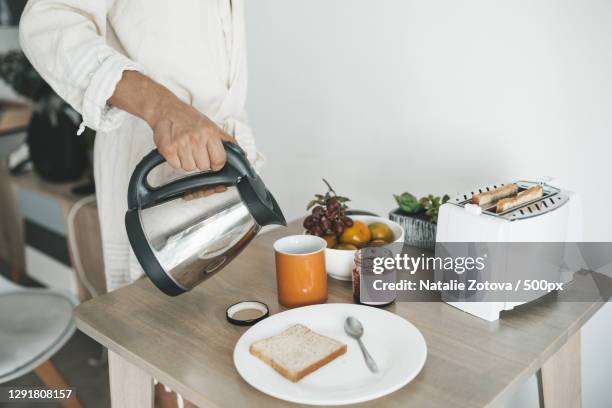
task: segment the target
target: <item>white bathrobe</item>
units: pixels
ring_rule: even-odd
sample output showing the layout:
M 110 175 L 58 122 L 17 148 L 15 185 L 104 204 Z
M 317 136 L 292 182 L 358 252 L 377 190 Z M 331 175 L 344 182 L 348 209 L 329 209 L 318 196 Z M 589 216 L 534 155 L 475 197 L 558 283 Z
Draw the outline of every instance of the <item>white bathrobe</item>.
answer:
M 154 148 L 152 131 L 144 121 L 106 104 L 124 70 L 139 70 L 167 87 L 184 101 L 192 105 L 234 136 L 257 167 L 263 160 L 256 150 L 252 133 L 246 122 L 245 104 L 247 84 L 243 0 L 29 0 L 20 22 L 20 39 L 23 50 L 38 71 L 59 95 L 83 115 L 83 124 L 97 131 L 94 153 L 95 177 L 108 290 L 113 290 L 140 277 L 143 273 L 130 249 L 124 225 L 124 216 L 127 209 L 127 187 L 132 170 L 144 155 Z M 172 177 L 169 166 L 165 165 L 160 177 Z

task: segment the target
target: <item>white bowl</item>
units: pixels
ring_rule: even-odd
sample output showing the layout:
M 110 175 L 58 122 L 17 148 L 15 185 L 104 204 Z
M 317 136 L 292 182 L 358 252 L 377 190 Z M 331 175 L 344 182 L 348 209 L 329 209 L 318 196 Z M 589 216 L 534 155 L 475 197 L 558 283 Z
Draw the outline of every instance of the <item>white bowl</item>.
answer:
M 325 257 L 327 273 L 331 277 L 339 280 L 352 281 L 352 271 L 354 267 L 354 259 L 356 250 L 342 250 L 329 248 L 325 248 Z M 401 225 L 384 217 L 360 215 L 350 215 L 351 219 L 364 222 L 367 225 L 376 222 L 384 223 L 390 227 L 395 237 L 395 242 L 404 242 L 404 230 Z

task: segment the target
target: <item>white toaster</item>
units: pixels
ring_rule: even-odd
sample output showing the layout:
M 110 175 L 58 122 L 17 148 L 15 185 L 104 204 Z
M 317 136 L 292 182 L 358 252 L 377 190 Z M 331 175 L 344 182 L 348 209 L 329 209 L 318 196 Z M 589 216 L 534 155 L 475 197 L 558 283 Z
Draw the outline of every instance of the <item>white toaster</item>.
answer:
M 470 203 L 472 195 L 495 189 L 505 184 L 501 183 L 476 188 L 472 191 L 459 194 L 440 207 L 438 219 L 436 238 L 436 243 L 469 242 L 479 243 L 530 242 L 551 243 L 578 242 L 582 241 L 582 206 L 578 195 L 563 189 L 550 179 L 539 179 L 535 181 L 516 181 L 520 192 L 536 185 L 542 185 L 544 192 L 542 197 L 501 213 L 495 213 L 495 202 L 481 207 Z M 517 302 L 507 298 L 503 301 L 479 302 L 446 301 L 451 305 L 471 314 L 490 321 L 498 320 L 501 311 L 511 309 L 525 301 Z M 558 270 L 558 282 L 566 282 L 571 279 L 572 273 L 564 269 L 564 260 L 562 255 L 554 260 L 553 271 Z M 509 255 L 507 263 L 495 267 L 494 274 L 502 282 L 504 277 L 512 273 L 513 259 Z M 534 293 L 534 298 L 527 301 L 540 297 L 543 293 Z M 441 276 L 436 273 L 436 281 Z

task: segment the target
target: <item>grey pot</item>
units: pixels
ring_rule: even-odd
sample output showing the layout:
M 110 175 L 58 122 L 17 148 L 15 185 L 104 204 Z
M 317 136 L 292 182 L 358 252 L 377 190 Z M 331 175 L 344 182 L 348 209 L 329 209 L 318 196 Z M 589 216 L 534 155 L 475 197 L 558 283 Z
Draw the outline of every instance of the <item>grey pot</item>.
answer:
M 389 213 L 389 219 L 398 223 L 405 229 L 405 238 L 404 242 L 410 246 L 424 249 L 433 250 L 435 247 L 436 233 L 436 224 L 435 224 L 418 216 L 421 214 L 414 215 L 408 214 L 397 208 Z

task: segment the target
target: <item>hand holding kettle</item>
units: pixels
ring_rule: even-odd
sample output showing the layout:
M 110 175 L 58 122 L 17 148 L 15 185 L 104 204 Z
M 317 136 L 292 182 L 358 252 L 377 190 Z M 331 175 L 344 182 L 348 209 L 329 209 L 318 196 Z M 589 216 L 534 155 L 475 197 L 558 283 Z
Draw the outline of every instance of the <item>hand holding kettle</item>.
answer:
M 227 162 L 220 170 L 194 173 L 159 186 L 151 186 L 147 180 L 149 172 L 166 160 L 156 149 L 148 154 L 136 167 L 130 181 L 128 191 L 128 210 L 125 218 L 127 234 L 134 253 L 145 272 L 164 294 L 175 296 L 191 289 L 207 279 L 226 265 L 247 246 L 263 226 L 273 224 L 286 225 L 283 215 L 276 201 L 250 163 L 242 149 L 236 144 L 223 142 Z M 207 199 L 187 202 L 179 198 L 195 191 L 219 186 L 228 187 L 226 192 Z
M 209 170 L 218 171 L 222 169 L 226 161 L 226 153 L 223 145 L 223 141 L 234 142 L 234 138 L 217 126 L 214 122 L 191 106 L 173 96 L 164 100 L 153 119 L 149 123 L 154 131 L 154 140 L 159 152 L 170 166 L 174 168 L 180 168 L 186 171 L 192 171 L 196 170 L 203 171 Z M 204 197 L 217 192 L 222 192 L 226 190 L 225 186 L 219 186 L 207 188 L 186 194 L 184 198 L 188 200 Z
M 216 125 L 212 120 L 192 106 L 182 101 L 172 93 L 169 89 L 136 71 L 125 71 L 114 93 L 108 102 L 145 120 L 154 132 L 154 141 L 160 153 L 170 166 L 188 171 L 198 170 L 202 171 L 211 169 L 216 172 L 222 169 L 226 161 L 226 153 L 223 145 L 223 141 L 235 143 L 234 138 Z M 210 193 L 215 189 L 207 189 Z
M 226 153 L 222 143 L 224 141 L 235 142 L 234 138 L 221 129 L 210 119 L 193 107 L 174 97 L 164 99 L 149 123 L 154 132 L 154 141 L 159 151 L 166 160 L 170 166 L 188 171 L 198 170 L 202 171 L 211 169 L 216 172 L 222 168 L 226 160 Z

